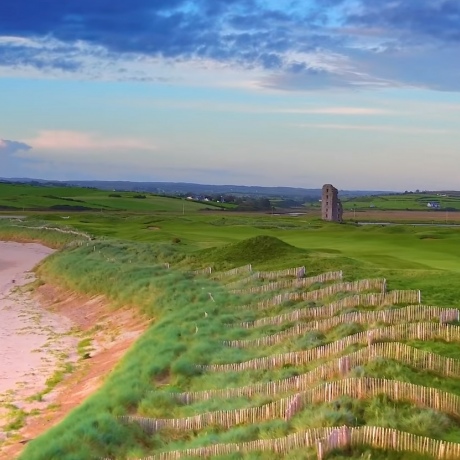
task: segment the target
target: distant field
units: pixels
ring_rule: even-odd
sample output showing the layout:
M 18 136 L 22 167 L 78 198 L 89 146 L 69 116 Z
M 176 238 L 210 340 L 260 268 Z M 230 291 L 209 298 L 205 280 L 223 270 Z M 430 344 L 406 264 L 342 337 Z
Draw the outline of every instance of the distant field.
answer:
M 24 184 L 0 184 L 0 213 L 54 212 L 58 216 L 77 221 L 73 216 L 83 212 L 108 214 L 120 212 L 138 214 L 169 213 L 174 215 L 181 214 L 188 215 L 205 210 L 218 212 L 234 210 L 235 205 L 226 203 L 200 202 L 177 198 L 161 196 L 147 193 L 111 191 L 74 187 L 37 186 Z M 420 222 L 460 222 L 460 197 L 410 193 L 398 195 L 370 196 L 342 199 L 345 220 Z M 294 209 L 291 211 L 307 212 L 307 218 L 320 218 L 321 202 L 316 202 L 301 209 Z M 431 202 L 439 203 L 441 209 L 431 209 L 426 206 Z M 258 215 L 252 212 L 242 212 L 238 215 Z M 272 204 L 276 206 L 277 199 L 273 199 Z M 271 213 L 262 211 L 262 215 Z M 283 212 L 290 211 L 284 207 Z
M 230 205 L 209 202 L 204 203 L 181 199 L 161 196 L 148 193 L 109 191 L 72 187 L 41 187 L 29 185 L 20 185 L 0 184 L 0 211 L 55 211 L 60 212 L 83 211 L 97 211 L 102 212 L 125 211 L 146 213 L 153 212 L 184 212 L 197 211 L 205 209 L 224 209 L 230 207 Z
M 353 198 L 343 197 L 341 199 L 343 207 L 345 211 L 356 210 L 356 211 L 367 210 L 379 210 L 383 211 L 392 210 L 403 210 L 426 211 L 431 210 L 441 212 L 446 210 L 451 211 L 460 211 L 460 196 L 453 195 L 448 197 L 443 194 L 407 193 L 407 194 L 373 196 L 365 196 Z M 427 203 L 439 203 L 439 210 L 434 210 L 429 207 Z M 308 206 L 314 209 L 320 209 L 321 203 L 318 201 Z
M 447 196 L 432 194 L 420 194 L 412 193 L 410 194 L 376 196 L 371 196 L 355 198 L 348 198 L 341 201 L 345 210 L 350 210 L 354 209 L 358 210 L 365 209 L 394 210 L 429 210 L 428 203 L 439 203 L 441 210 L 460 210 L 460 197 L 456 196 Z

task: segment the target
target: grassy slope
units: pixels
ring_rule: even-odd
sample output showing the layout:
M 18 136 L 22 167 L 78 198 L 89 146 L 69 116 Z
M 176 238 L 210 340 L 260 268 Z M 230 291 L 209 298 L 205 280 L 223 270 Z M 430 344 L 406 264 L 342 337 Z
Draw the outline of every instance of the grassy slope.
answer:
M 350 278 L 386 276 L 391 288 L 422 288 L 425 303 L 460 306 L 456 284 L 460 267 L 459 233 L 455 230 L 423 229 L 411 227 L 373 228 L 327 225 L 312 221 L 273 217 L 226 217 L 194 215 L 183 216 L 75 216 L 72 223 L 82 230 L 150 243 L 111 241 L 97 243 L 98 251 L 92 252 L 84 247 L 52 256 L 41 268 L 41 276 L 48 281 L 63 283 L 76 290 L 97 293 L 103 292 L 117 304 L 132 303 L 158 320 L 133 348 L 107 381 L 105 387 L 80 407 L 62 424 L 30 444 L 22 459 L 79 459 L 110 455 L 117 458 L 141 456 L 163 447 L 196 445 L 209 442 L 240 441 L 256 436 L 266 437 L 284 434 L 293 428 L 269 422 L 256 432 L 243 428 L 231 430 L 226 434 L 207 432 L 194 436 L 169 433 L 149 437 L 134 428 L 120 425 L 113 416 L 136 411 L 154 411 L 156 416 L 168 417 L 173 409 L 165 402 L 152 400 L 149 391 L 159 383 L 168 383 L 170 389 L 202 388 L 225 385 L 229 381 L 195 376 L 194 363 L 230 361 L 239 361 L 250 357 L 246 351 L 235 350 L 222 355 L 219 343 L 226 333 L 225 323 L 239 318 L 229 305 L 237 305 L 247 300 L 233 297 L 217 283 L 203 279 L 193 279 L 177 269 L 202 267 L 212 263 L 223 269 L 252 262 L 255 268 L 266 269 L 305 265 L 311 274 L 341 267 Z M 281 239 L 265 247 L 265 251 L 257 250 L 242 240 L 259 235 L 269 235 Z M 460 441 L 455 422 L 444 422 L 450 427 L 448 432 L 453 440 Z M 155 263 L 169 261 L 175 268 L 168 272 Z M 405 415 L 430 419 L 428 415 L 412 411 Z M 175 245 L 170 244 L 172 235 L 182 241 Z M 212 292 L 216 304 L 210 301 L 207 292 Z M 256 374 L 245 378 L 250 380 L 262 377 Z M 148 226 L 157 226 L 160 230 L 148 230 Z M 348 331 L 336 332 L 336 338 Z M 421 382 L 426 377 L 415 377 Z M 109 257 L 117 262 L 108 263 Z

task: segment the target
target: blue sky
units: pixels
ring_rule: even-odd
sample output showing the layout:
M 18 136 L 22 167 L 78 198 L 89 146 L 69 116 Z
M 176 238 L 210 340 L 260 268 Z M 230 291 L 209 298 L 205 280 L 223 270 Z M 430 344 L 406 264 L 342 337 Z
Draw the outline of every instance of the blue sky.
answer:
M 342 189 L 459 189 L 460 141 L 460 2 L 456 0 L 194 0 L 1 0 L 0 11 L 0 177 L 30 177 L 54 179 L 102 179 L 200 182 L 204 183 L 317 187 L 328 181 Z

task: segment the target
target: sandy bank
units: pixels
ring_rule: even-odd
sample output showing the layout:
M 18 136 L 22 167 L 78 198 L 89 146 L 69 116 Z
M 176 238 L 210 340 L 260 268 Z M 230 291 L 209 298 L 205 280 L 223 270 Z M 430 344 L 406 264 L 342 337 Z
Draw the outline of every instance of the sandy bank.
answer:
M 46 380 L 52 376 L 63 360 L 71 361 L 76 359 L 76 339 L 69 334 L 73 324 L 69 319 L 45 310 L 25 286 L 36 279 L 31 271 L 38 263 L 54 251 L 42 245 L 31 243 L 0 242 L 0 443 L 6 441 L 11 430 L 11 424 L 22 411 L 27 411 L 31 403 L 29 398 L 36 395 L 46 387 Z M 47 404 L 45 397 L 40 405 Z
M 9 243 L 0 242 L 0 459 L 15 459 L 27 441 L 36 437 L 61 420 L 76 406 L 99 387 L 108 373 L 113 369 L 129 347 L 146 329 L 149 322 L 139 316 L 137 309 L 124 308 L 114 312 L 103 296 L 84 296 L 45 284 L 33 292 L 22 286 L 36 279 L 30 270 L 54 250 L 37 244 Z M 74 370 L 50 392 L 32 400 L 30 396 L 35 396 L 46 388 L 46 380 L 66 363 L 71 363 Z M 92 341 L 89 350 L 90 359 L 82 360 L 77 351 L 78 342 L 88 338 Z M 17 411 L 13 406 L 25 412 L 24 426 L 13 430 L 7 429 Z
M 0 241 L 0 298 L 8 296 L 10 288 L 25 284 L 30 279 L 31 275 L 30 271 L 42 260 L 55 251 L 45 246 L 33 243 L 26 243 L 6 242 Z M 12 280 L 16 280 L 14 284 Z
M 27 244 L 8 242 L 0 242 L 0 404 L 8 402 L 13 404 L 17 403 L 16 399 L 23 399 L 34 394 L 43 386 L 50 373 L 56 361 L 55 353 L 64 353 L 73 347 L 73 341 L 66 337 L 72 326 L 71 321 L 46 311 L 40 305 L 23 286 L 36 278 L 31 271 L 36 265 L 53 251 L 47 247 L 36 244 Z

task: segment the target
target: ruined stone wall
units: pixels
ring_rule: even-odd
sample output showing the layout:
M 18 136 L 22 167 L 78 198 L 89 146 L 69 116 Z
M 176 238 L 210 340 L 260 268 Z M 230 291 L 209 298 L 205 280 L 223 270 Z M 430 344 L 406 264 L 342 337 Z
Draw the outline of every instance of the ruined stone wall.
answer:
M 322 219 L 328 221 L 341 222 L 343 210 L 342 209 L 342 205 L 338 197 L 338 191 L 335 187 L 330 184 L 325 184 L 322 189 Z

